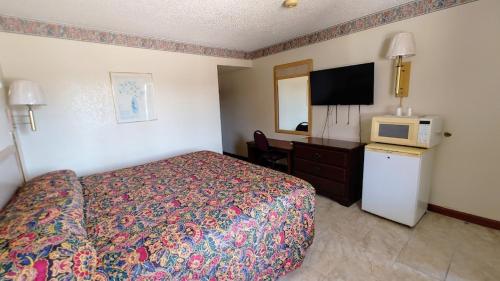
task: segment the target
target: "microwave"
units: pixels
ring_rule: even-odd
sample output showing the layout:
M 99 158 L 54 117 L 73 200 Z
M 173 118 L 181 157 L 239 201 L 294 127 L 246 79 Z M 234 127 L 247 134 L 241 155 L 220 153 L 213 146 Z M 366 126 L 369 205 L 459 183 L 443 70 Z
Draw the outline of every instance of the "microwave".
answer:
M 372 142 L 384 143 L 408 146 L 427 148 L 433 147 L 440 143 L 442 138 L 443 122 L 441 118 L 437 116 L 411 117 L 387 116 L 377 116 L 372 118 L 371 139 Z

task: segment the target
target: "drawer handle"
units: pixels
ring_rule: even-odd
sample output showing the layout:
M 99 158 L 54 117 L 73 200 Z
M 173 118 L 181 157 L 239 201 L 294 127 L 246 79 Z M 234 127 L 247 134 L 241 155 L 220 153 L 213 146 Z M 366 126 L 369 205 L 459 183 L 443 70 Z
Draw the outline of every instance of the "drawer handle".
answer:
M 321 158 L 321 154 L 317 152 L 313 154 L 313 156 L 316 160 L 317 159 Z

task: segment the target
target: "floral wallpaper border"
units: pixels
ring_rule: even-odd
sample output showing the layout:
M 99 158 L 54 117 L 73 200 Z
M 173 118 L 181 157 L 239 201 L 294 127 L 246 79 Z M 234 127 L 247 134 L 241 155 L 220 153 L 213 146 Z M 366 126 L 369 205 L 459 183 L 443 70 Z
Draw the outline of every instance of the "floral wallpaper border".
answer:
M 245 59 L 247 54 L 245 51 L 241 51 L 221 48 L 207 47 L 199 45 L 172 41 L 168 40 L 144 37 L 107 31 L 102 31 L 66 25 L 42 22 L 41 21 L 31 20 L 8 16 L 0 15 L 0 32 L 5 32 L 54 38 L 88 42 L 130 47 L 164 51 L 186 53 L 199 55 L 229 58 Z
M 356 19 L 343 23 L 309 34 L 267 47 L 247 53 L 246 59 L 256 59 L 292 49 L 301 47 L 313 44 L 373 28 L 392 23 L 415 17 L 441 10 L 472 2 L 479 0 L 416 0 L 411 2 Z
M 254 51 L 248 52 L 237 50 L 210 47 L 161 39 L 136 36 L 113 32 L 95 30 L 72 26 L 44 22 L 0 15 L 0 32 L 5 32 L 39 36 L 80 41 L 113 45 L 173 52 L 187 53 L 191 54 L 209 56 L 252 60 L 296 48 L 302 47 L 384 25 L 468 3 L 474 2 L 479 0 L 416 0 L 408 3 L 385 10 L 340 24 L 306 35 Z

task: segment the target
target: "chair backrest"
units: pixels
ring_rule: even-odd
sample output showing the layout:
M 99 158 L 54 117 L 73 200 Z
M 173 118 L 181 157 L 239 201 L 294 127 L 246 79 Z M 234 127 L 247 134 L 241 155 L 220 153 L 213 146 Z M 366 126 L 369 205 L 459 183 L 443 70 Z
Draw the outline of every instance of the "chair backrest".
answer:
M 258 149 L 265 152 L 269 151 L 269 146 L 267 138 L 264 133 L 259 130 L 256 130 L 254 133 L 254 139 L 257 149 Z
M 298 131 L 303 131 L 307 132 L 308 130 L 308 122 L 300 122 L 302 123 L 298 124 L 295 130 Z

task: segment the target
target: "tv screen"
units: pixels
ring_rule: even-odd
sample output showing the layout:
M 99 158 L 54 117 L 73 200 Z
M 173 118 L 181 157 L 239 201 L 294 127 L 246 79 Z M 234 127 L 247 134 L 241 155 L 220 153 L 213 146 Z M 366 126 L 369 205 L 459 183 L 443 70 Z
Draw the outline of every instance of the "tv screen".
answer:
M 373 104 L 374 82 L 374 63 L 361 64 L 310 72 L 311 101 L 312 105 L 368 105 Z

